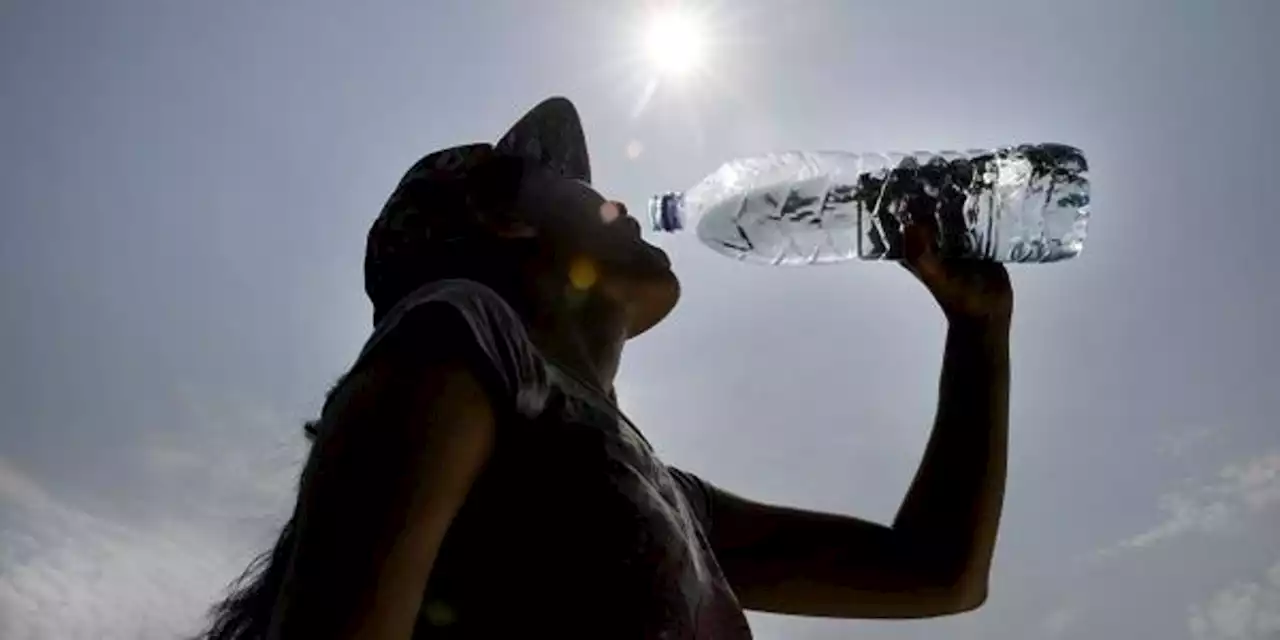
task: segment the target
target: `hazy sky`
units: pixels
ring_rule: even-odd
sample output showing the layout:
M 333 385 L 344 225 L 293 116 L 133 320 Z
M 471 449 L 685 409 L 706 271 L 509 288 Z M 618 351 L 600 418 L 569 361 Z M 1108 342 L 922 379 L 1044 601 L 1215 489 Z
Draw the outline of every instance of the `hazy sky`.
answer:
M 651 70 L 635 53 L 645 3 L 616 1 L 220 2 L 0 0 L 0 477 L 0 639 L 169 638 L 196 629 L 204 610 L 285 520 L 304 443 L 300 428 L 368 336 L 370 311 L 360 285 L 364 232 L 402 171 L 427 150 L 496 137 L 528 107 L 554 93 L 573 98 L 585 118 L 598 188 L 639 208 L 651 192 L 687 186 L 732 156 L 796 148 L 871 150 L 962 148 L 1027 141 L 1061 141 L 1083 147 L 1091 161 L 1095 216 L 1084 255 L 1066 264 L 1017 267 L 1010 484 L 989 602 L 980 612 L 945 620 L 881 623 L 751 616 L 760 639 L 1280 639 L 1280 287 L 1273 258 L 1280 233 L 1276 173 L 1280 4 L 1274 0 L 880 1 L 724 1 L 710 7 L 717 34 L 704 80 L 664 84 L 640 107 Z M 686 293 L 671 319 L 629 347 L 619 385 L 621 402 L 665 457 L 728 489 L 754 497 L 890 520 L 919 459 L 932 415 L 944 326 L 925 291 L 894 265 L 861 263 L 822 268 L 775 269 L 736 264 L 685 238 L 667 239 Z

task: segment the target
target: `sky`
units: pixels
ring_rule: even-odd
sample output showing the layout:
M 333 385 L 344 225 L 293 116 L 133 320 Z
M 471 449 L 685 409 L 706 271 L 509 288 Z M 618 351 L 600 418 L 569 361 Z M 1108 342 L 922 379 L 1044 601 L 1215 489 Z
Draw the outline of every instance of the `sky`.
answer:
M 1084 254 L 1063 264 L 1012 266 L 1015 298 L 1009 487 L 988 604 L 973 614 L 917 622 L 867 622 L 750 615 L 759 639 L 1105 639 L 1274 640 L 1280 637 L 1280 286 L 1272 256 L 1280 229 L 1273 164 L 1280 141 L 1278 3 L 1271 0 L 884 1 L 701 2 L 710 35 L 702 73 L 657 82 L 637 43 L 647 4 L 620 0 L 424 0 L 416 2 L 216 2 L 0 0 L 0 446 L 0 638 L 6 640 L 167 639 L 194 632 L 225 585 L 271 542 L 288 513 L 305 445 L 301 428 L 368 336 L 371 310 L 361 291 L 364 233 L 402 171 L 422 154 L 447 145 L 495 139 L 530 106 L 550 95 L 568 95 L 583 113 L 598 189 L 639 209 L 651 193 L 687 187 L 732 157 L 791 149 L 918 150 L 1054 141 L 1080 146 L 1090 159 L 1094 214 Z M 737 264 L 680 235 L 664 239 L 684 284 L 684 298 L 669 320 L 629 345 L 618 383 L 621 404 L 668 461 L 751 498 L 890 521 L 918 463 L 931 422 L 945 325 L 925 290 L 892 263 L 776 268 Z

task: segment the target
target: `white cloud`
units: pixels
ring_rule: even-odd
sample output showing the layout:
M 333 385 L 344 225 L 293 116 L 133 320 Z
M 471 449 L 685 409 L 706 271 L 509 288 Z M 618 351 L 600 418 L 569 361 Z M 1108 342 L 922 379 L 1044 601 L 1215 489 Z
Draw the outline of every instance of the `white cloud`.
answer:
M 1157 447 L 1159 452 L 1170 457 L 1181 457 L 1195 450 L 1202 448 L 1221 435 L 1221 430 L 1216 430 L 1206 427 L 1194 427 L 1178 431 L 1174 431 L 1163 435 Z
M 0 458 L 0 525 L 0 638 L 7 640 L 147 639 L 188 637 L 204 625 L 204 613 L 255 554 L 264 550 L 286 515 L 304 445 L 299 424 L 259 411 L 248 411 L 242 402 L 189 407 L 190 418 L 182 430 L 136 444 L 126 454 L 132 457 L 129 472 L 155 489 L 145 499 L 145 509 L 119 510 L 108 504 L 71 504 L 46 489 L 40 482 Z
M 1255 512 L 1261 511 L 1280 504 L 1280 451 L 1250 460 L 1242 464 L 1229 466 L 1221 472 L 1221 476 L 1227 487 L 1227 492 L 1239 496 L 1247 508 Z
M 0 503 L 11 503 L 32 510 L 43 510 L 48 508 L 53 504 L 52 500 L 42 488 L 23 473 L 0 458 Z
M 1055 610 L 1048 615 L 1044 621 L 1044 625 L 1045 637 L 1052 639 L 1064 637 L 1063 636 L 1076 620 L 1077 614 L 1074 609 L 1064 607 Z
M 1204 500 L 1197 494 L 1187 494 L 1174 492 L 1160 497 L 1159 502 L 1160 510 L 1166 514 L 1166 519 L 1153 528 L 1124 540 L 1121 547 L 1145 547 L 1190 532 L 1209 534 L 1227 532 L 1237 527 L 1236 516 L 1238 512 L 1234 504 L 1219 500 Z
M 45 640 L 173 638 L 196 631 L 205 608 L 233 574 L 233 562 L 244 562 L 223 540 L 190 523 L 163 521 L 137 526 L 111 520 L 56 501 L 34 481 L 0 459 L 0 482 L 4 484 L 2 508 L 17 515 L 21 525 L 0 530 L 0 549 L 5 550 L 0 568 L 0 637 L 9 640 Z
M 1280 561 L 1267 571 L 1261 582 L 1238 582 L 1227 586 L 1215 593 L 1203 604 L 1194 605 L 1190 608 L 1188 625 L 1192 640 L 1275 640 L 1280 637 Z
M 0 578 L 0 637 L 12 640 L 175 638 L 192 634 L 202 623 L 203 612 L 233 574 L 233 555 L 224 543 L 192 527 L 170 522 L 146 528 L 134 528 L 84 514 L 68 512 L 62 522 L 40 522 L 39 547 L 23 561 L 6 564 Z M 64 528 L 60 536 L 54 530 Z
M 1280 452 L 1271 452 L 1223 467 L 1211 480 L 1198 482 L 1159 497 L 1159 509 L 1166 516 L 1160 523 L 1148 530 L 1125 539 L 1113 548 L 1102 551 L 1099 555 L 1110 555 L 1122 549 L 1145 547 L 1189 533 L 1214 534 L 1240 530 L 1245 519 L 1280 505 Z

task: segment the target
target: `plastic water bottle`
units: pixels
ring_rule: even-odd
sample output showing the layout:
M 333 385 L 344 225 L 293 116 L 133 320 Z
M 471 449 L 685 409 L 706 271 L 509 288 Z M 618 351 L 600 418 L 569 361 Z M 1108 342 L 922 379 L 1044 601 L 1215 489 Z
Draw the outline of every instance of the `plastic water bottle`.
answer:
M 739 260 L 777 265 L 824 264 L 859 258 L 866 260 L 895 260 L 903 258 L 903 229 L 911 221 L 931 220 L 937 230 L 937 247 L 943 256 L 1021 263 L 1056 262 L 1079 254 L 1086 236 L 1090 197 L 1086 162 L 1080 149 L 1060 144 L 1036 144 L 963 152 L 918 152 L 910 154 L 858 154 L 839 152 L 789 152 L 730 161 L 688 191 L 659 194 L 649 201 L 649 214 L 654 231 L 677 232 L 690 220 L 696 221 L 697 237 L 716 251 Z

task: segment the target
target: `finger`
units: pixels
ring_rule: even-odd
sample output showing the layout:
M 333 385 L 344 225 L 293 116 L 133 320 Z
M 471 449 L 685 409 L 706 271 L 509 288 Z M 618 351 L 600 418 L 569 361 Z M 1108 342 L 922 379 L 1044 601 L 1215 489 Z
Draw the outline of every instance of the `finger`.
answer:
M 908 222 L 903 228 L 904 258 L 909 263 L 915 263 L 932 250 L 929 229 L 919 224 Z
M 928 282 L 936 281 L 944 275 L 944 268 L 935 243 L 936 236 L 928 224 L 908 224 L 905 230 L 905 262 L 915 274 Z
M 941 285 L 947 281 L 947 271 L 941 259 L 934 252 L 926 252 L 919 260 L 915 266 L 917 272 L 921 279 L 925 281 L 928 285 L 935 287 Z

